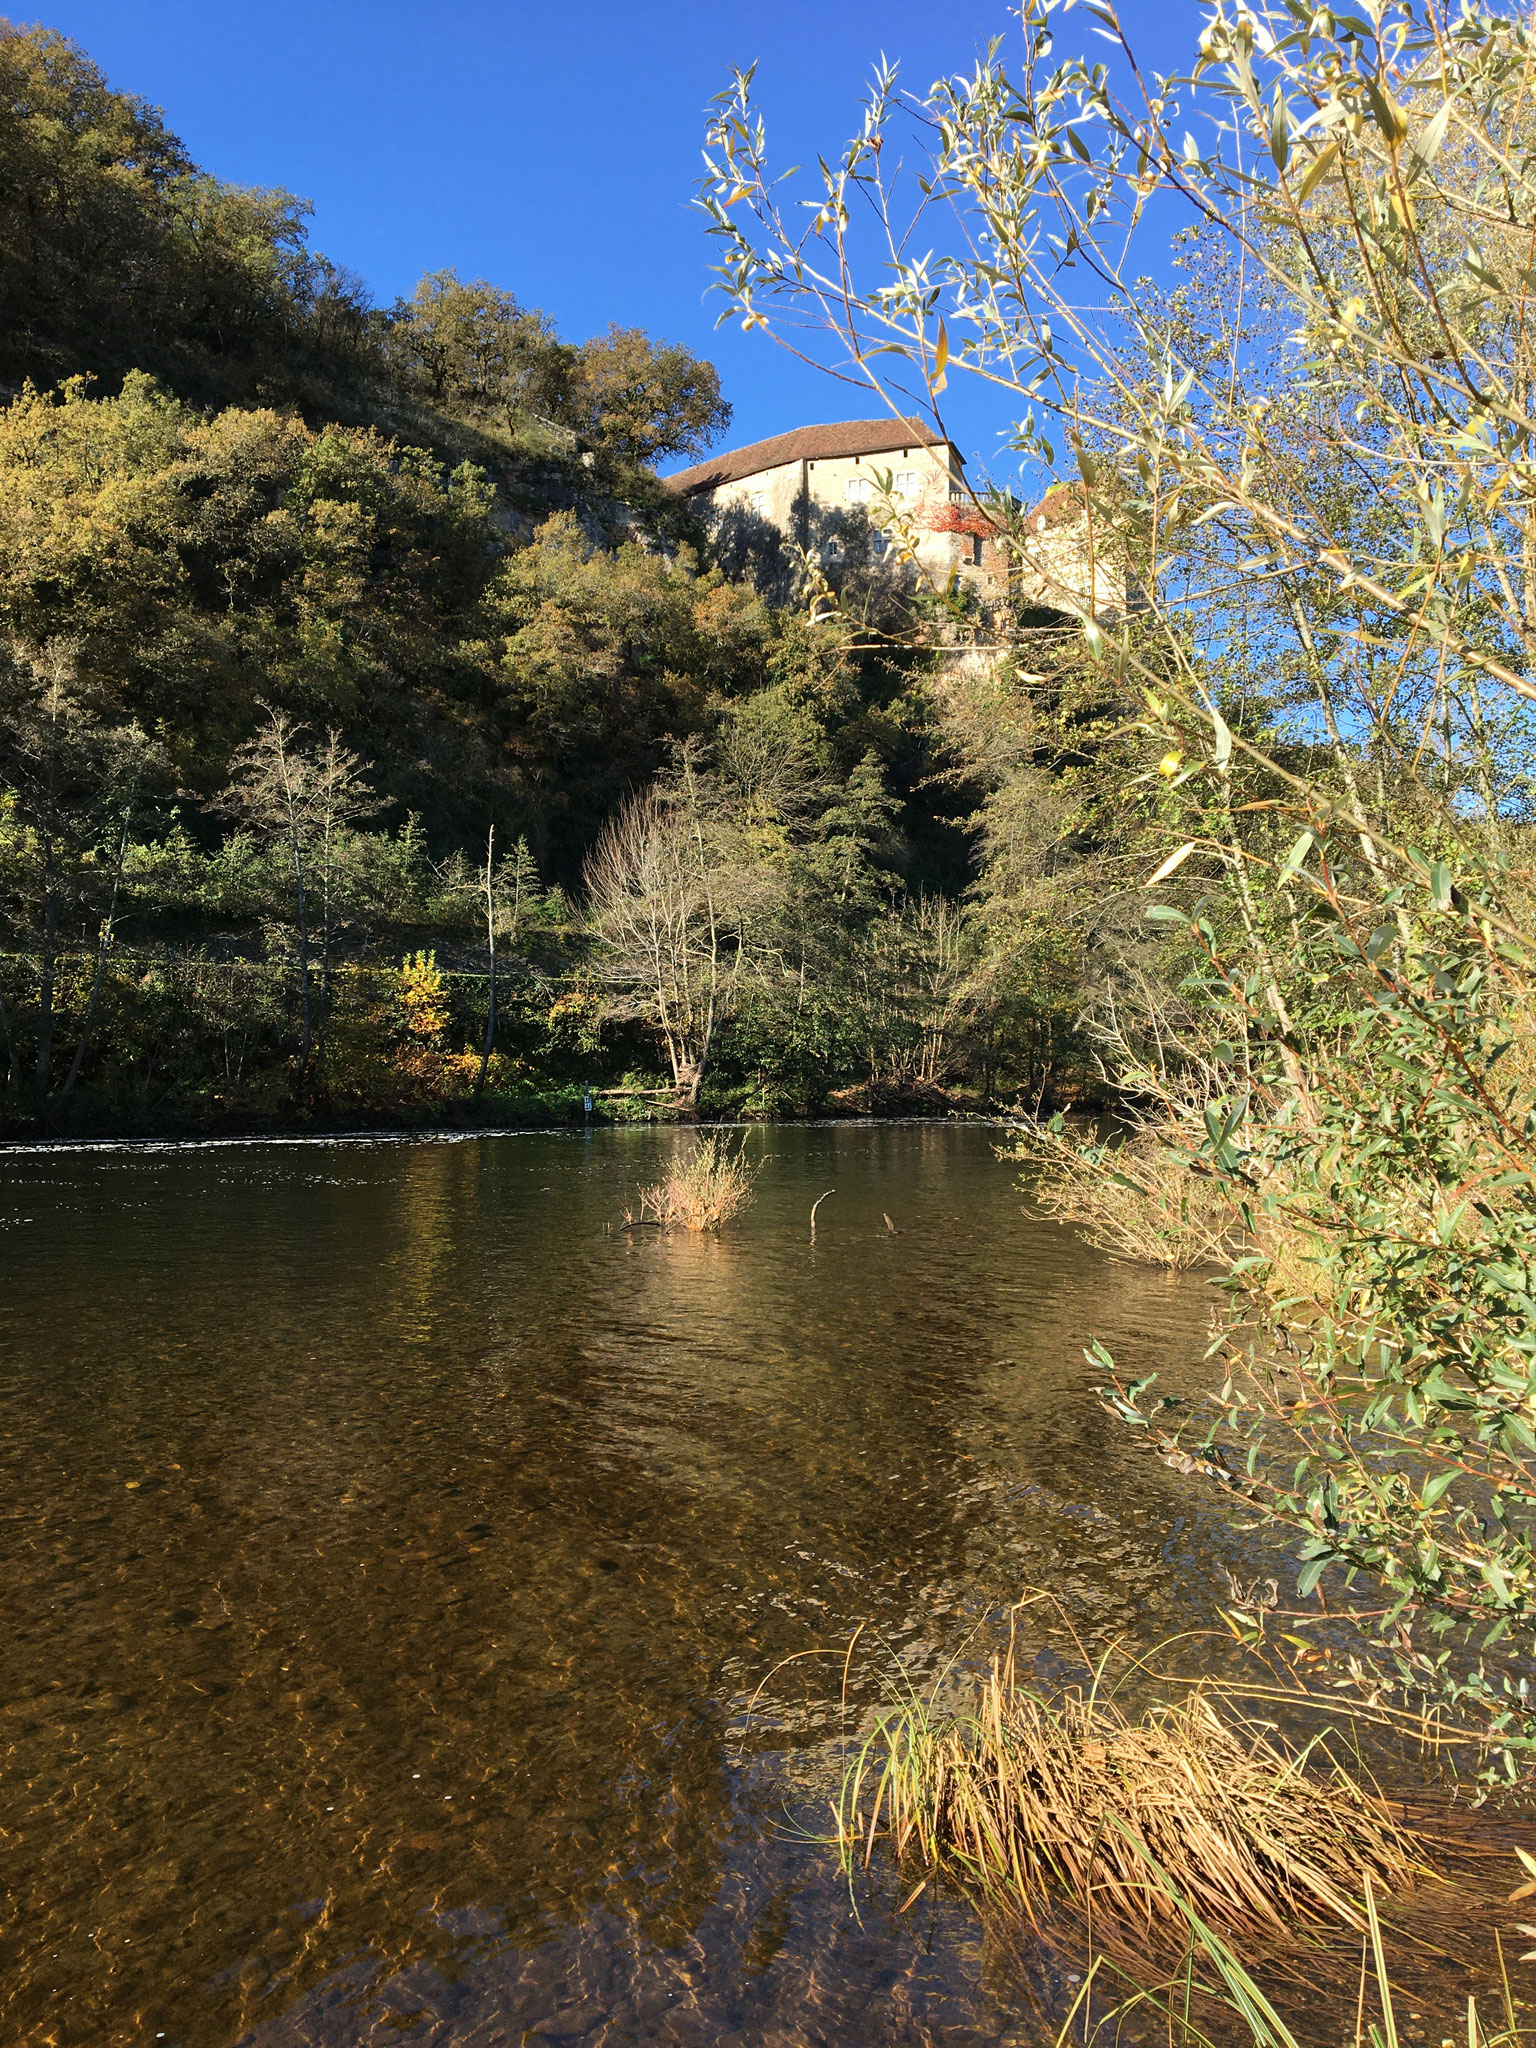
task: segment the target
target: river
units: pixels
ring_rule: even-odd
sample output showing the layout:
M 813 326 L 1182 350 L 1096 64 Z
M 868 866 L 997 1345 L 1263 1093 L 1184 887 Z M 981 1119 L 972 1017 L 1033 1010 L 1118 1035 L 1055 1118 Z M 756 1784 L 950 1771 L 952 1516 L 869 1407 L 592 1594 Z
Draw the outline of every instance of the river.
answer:
M 1097 1334 L 1132 1368 L 1184 1367 L 1199 1354 L 1211 1290 L 1111 1261 L 1027 1209 L 983 1126 L 843 1124 L 753 1131 L 748 1150 L 766 1155 L 755 1208 L 715 1239 L 621 1228 L 622 1206 L 689 1132 L 615 1129 L 439 1142 L 330 1142 L 9 1153 L 0 1176 L 0 1360 L 5 1406 L 4 1862 L 11 1909 L 0 1942 L 5 2039 L 61 2047 L 265 2048 L 657 2043 L 974 2044 L 1047 2039 L 970 1915 L 951 1902 L 904 1922 L 848 1891 L 822 1841 L 847 1739 L 896 1675 L 926 1683 L 954 1656 L 981 1657 L 997 1610 L 1032 1585 L 1055 1589 L 1087 1635 L 1150 1643 L 1208 1617 L 1236 1543 L 1196 1486 L 1148 1460 L 1096 1406 L 1082 1346 Z

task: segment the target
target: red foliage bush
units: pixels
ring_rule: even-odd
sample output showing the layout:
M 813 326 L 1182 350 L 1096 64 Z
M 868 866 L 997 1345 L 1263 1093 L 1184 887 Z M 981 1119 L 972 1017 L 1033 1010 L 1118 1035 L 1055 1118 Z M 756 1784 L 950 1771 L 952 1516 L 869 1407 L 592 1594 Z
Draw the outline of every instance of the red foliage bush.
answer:
M 971 505 L 953 502 L 946 505 L 928 521 L 928 530 L 933 532 L 978 535 L 984 539 L 994 539 L 998 531 L 996 524 Z

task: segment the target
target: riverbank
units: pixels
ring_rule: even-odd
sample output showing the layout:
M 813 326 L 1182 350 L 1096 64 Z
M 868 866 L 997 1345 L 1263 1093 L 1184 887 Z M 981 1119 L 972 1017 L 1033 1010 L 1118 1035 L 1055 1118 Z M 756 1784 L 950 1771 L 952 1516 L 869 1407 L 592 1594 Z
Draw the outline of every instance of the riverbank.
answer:
M 330 1106 L 320 1101 L 304 1113 L 278 1107 L 265 1114 L 213 1105 L 201 1116 L 180 1112 L 113 1114 L 85 1098 L 68 1113 L 0 1120 L 0 1152 L 53 1146 L 233 1142 L 304 1138 L 339 1139 L 368 1136 L 423 1139 L 618 1125 L 802 1124 L 871 1121 L 990 1121 L 1017 1116 L 1020 1098 L 971 1090 L 876 1082 L 831 1091 L 815 1103 L 758 1105 L 748 1089 L 692 1106 L 661 1084 L 592 1087 L 570 1082 L 467 1100 Z M 1070 1087 L 1032 1095 L 1027 1108 L 1095 1110 L 1103 1106 Z
M 423 1146 L 457 1145 L 480 1140 L 606 1134 L 620 1130 L 761 1132 L 862 1127 L 873 1129 L 936 1125 L 966 1125 L 1009 1132 L 1016 1124 L 1004 1105 L 945 1116 L 884 1114 L 863 1116 L 835 1115 L 791 1119 L 683 1118 L 607 1121 L 598 1117 L 539 1122 L 354 1127 L 348 1126 L 129 1135 L 0 1137 L 0 1159 L 84 1153 L 187 1152 L 268 1147 Z

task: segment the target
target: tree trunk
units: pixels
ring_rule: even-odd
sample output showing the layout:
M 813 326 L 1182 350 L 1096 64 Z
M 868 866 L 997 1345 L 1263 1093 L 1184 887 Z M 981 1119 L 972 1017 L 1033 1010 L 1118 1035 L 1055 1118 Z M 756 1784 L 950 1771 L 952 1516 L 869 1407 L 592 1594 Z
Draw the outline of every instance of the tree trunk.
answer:
M 104 974 L 105 961 L 112 939 L 120 887 L 129 841 L 130 817 L 125 811 L 108 910 L 100 931 L 91 990 L 72 1064 L 58 1098 L 61 1103 L 68 1098 L 80 1074 L 91 1036 Z
M 3 988 L 0 988 L 0 1032 L 4 1037 L 7 1054 L 7 1094 L 13 1092 L 16 1078 L 15 1043 L 11 1030 L 9 1013 L 4 997 Z
M 328 810 L 325 818 L 322 843 L 321 903 L 322 917 L 322 959 L 320 1021 L 320 1060 L 323 1073 L 326 1067 L 331 1005 L 331 954 L 332 936 L 331 913 L 332 869 L 332 819 Z
M 494 876 L 494 823 L 488 830 L 485 884 L 488 956 L 488 1017 L 480 1065 L 473 1099 L 478 1103 L 482 1097 L 496 1030 L 496 954 Z
M 296 818 L 291 816 L 290 833 L 295 874 L 298 924 L 300 984 L 302 1023 L 302 1051 L 297 1083 L 299 1091 L 304 1087 L 312 1050 L 312 1031 L 309 948 L 302 848 Z
M 56 973 L 57 903 L 53 839 L 46 832 L 43 839 L 44 916 L 40 965 L 38 1045 L 35 1070 L 35 1088 L 39 1102 L 46 1099 L 50 1083 Z

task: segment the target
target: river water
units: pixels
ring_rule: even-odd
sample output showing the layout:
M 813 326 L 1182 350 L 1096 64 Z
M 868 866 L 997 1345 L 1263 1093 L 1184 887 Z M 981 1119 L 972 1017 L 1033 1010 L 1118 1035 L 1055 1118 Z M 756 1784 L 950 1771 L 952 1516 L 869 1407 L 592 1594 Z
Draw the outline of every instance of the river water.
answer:
M 59 2048 L 527 2044 L 974 2044 L 1051 2038 L 964 1909 L 944 1903 L 902 1922 L 846 1889 L 822 1841 L 847 1739 L 893 1680 L 985 1655 L 991 1617 L 1028 1587 L 1051 1586 L 1086 1633 L 1150 1643 L 1208 1616 L 1236 1543 L 1189 1482 L 1147 1460 L 1097 1408 L 1082 1346 L 1097 1334 L 1132 1368 L 1185 1368 L 1199 1356 L 1211 1291 L 1106 1259 L 1026 1208 L 984 1127 L 851 1124 L 756 1131 L 747 1146 L 766 1155 L 756 1207 L 716 1239 L 619 1228 L 623 1204 L 690 1133 L 619 1130 L 422 1143 L 252 1145 L 7 1155 L 0 1165 L 0 1369 L 5 1407 L 2 1855 L 11 1909 L 0 1937 L 0 2035 Z

